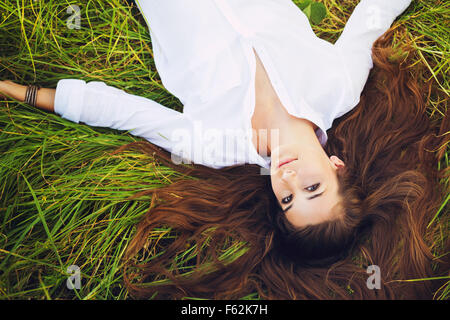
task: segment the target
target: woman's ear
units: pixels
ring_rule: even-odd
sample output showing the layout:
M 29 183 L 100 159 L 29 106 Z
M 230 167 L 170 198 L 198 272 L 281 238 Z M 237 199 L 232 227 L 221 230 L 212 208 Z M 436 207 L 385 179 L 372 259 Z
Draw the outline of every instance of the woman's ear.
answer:
M 330 158 L 331 162 L 338 168 L 344 167 L 345 165 L 343 161 L 336 156 L 334 155 L 333 154 Z

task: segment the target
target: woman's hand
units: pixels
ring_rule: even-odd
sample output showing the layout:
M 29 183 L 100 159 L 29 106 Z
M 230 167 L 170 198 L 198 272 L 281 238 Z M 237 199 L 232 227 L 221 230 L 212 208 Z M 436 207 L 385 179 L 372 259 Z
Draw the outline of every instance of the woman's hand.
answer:
M 26 86 L 24 86 L 17 84 L 12 81 L 8 80 L 2 80 L 4 81 L 0 81 L 0 94 L 2 99 L 5 99 L 9 97 L 21 101 L 25 101 Z
M 8 92 L 8 87 L 11 86 L 12 81 L 8 80 L 2 80 L 4 81 L 0 81 L 0 99 L 4 99 L 9 95 Z
M 17 84 L 9 80 L 0 81 L 0 99 L 5 99 L 7 96 L 20 101 L 24 102 L 27 90 L 27 86 Z M 42 88 L 37 91 L 36 103 L 36 107 L 50 112 L 54 112 L 54 101 L 56 89 Z

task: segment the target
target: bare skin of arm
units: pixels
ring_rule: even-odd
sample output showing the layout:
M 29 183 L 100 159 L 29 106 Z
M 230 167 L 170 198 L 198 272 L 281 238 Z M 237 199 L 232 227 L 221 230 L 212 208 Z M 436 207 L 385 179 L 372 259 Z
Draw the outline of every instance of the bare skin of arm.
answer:
M 21 85 L 8 80 L 0 81 L 0 98 L 5 97 L 10 97 L 16 100 L 24 102 L 27 86 Z M 54 102 L 56 89 L 46 88 L 41 88 L 37 93 L 36 103 L 36 107 L 49 112 L 54 112 Z

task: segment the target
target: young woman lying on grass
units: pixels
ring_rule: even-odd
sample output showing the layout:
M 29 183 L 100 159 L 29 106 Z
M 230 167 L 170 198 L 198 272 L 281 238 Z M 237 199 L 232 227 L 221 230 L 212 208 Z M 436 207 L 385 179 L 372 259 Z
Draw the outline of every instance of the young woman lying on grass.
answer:
M 189 296 L 211 298 L 237 298 L 256 290 L 262 298 L 306 299 L 311 298 L 430 298 L 442 283 L 438 281 L 401 282 L 397 279 L 418 279 L 441 275 L 448 271 L 448 262 L 434 258 L 432 245 L 435 232 L 426 232 L 445 195 L 438 182 L 443 177 L 437 166 L 444 146 L 448 117 L 439 125 L 431 123 L 427 116 L 425 88 L 416 80 L 408 59 L 409 47 L 399 51 L 390 48 L 394 30 L 385 33 L 394 21 L 410 4 L 410 0 L 362 0 L 355 9 L 338 41 L 333 45 L 315 36 L 304 13 L 290 1 L 196 1 L 194 6 L 190 1 L 136 1 L 149 26 L 156 65 L 164 86 L 184 104 L 183 114 L 150 100 L 126 93 L 103 83 L 70 79 L 60 80 L 56 89 L 26 87 L 9 81 L 0 82 L 0 93 L 55 113 L 74 122 L 123 130 L 147 139 L 120 147 L 113 154 L 130 148 L 156 156 L 163 164 L 197 179 L 179 180 L 166 187 L 139 192 L 130 199 L 145 195 L 161 200 L 140 222 L 125 255 L 124 277 L 128 290 L 137 297 L 178 298 Z M 177 237 L 165 244 L 163 252 L 142 264 L 138 258 L 157 246 L 149 237 L 150 230 L 169 225 Z M 231 238 L 245 244 L 240 255 L 230 260 L 218 259 Z M 382 287 L 374 289 L 366 284 L 368 265 L 379 266 Z M 173 263 L 180 254 L 193 245 L 196 253 L 183 264 Z M 142 284 L 156 279 L 170 279 L 148 287 Z M 194 266 L 193 271 L 185 273 L 182 268 Z

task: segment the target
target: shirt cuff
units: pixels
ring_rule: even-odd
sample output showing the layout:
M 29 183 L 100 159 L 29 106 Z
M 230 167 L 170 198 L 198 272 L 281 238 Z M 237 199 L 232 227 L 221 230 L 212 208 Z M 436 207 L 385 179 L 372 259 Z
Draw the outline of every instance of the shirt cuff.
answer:
M 63 118 L 67 119 L 76 123 L 79 123 L 82 112 L 83 102 L 86 83 L 85 81 L 76 79 L 63 79 L 58 81 L 55 94 L 54 109 L 56 114 L 60 115 Z

